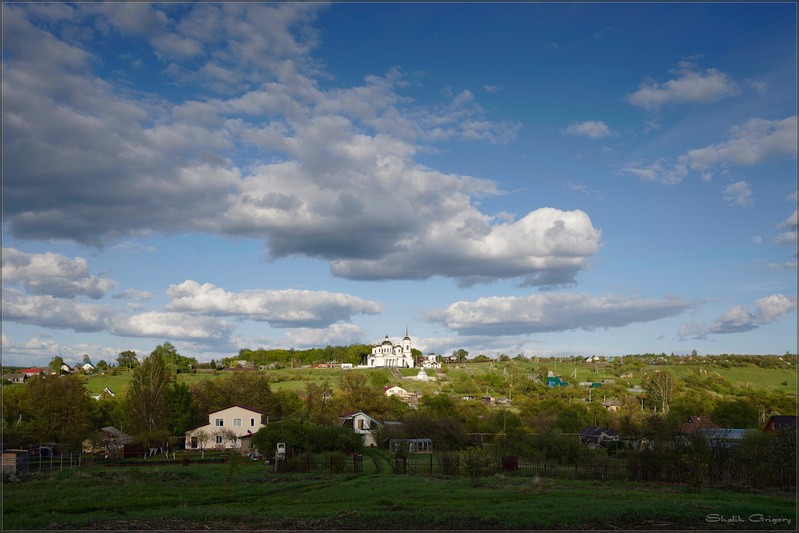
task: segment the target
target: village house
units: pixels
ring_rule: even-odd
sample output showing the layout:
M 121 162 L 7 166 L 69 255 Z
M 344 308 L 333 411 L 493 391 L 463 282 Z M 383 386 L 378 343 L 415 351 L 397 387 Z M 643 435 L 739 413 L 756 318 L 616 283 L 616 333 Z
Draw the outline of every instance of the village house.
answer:
M 8 374 L 3 377 L 8 380 L 12 383 L 24 383 L 25 380 L 27 376 L 23 373 L 15 373 L 11 374 Z
M 354 432 L 360 434 L 363 439 L 364 446 L 369 447 L 376 447 L 377 444 L 373 432 L 373 430 L 380 426 L 380 422 L 361 411 L 345 414 L 339 417 L 339 425 L 345 427 L 352 428 Z
M 209 423 L 186 431 L 185 442 L 185 448 L 193 450 L 213 448 L 222 449 L 236 449 L 244 453 L 248 452 L 250 448 L 250 437 L 260 429 L 266 425 L 262 423 L 262 411 L 241 405 L 236 405 L 209 413 L 208 417 Z M 203 437 L 207 438 L 208 442 L 203 442 Z
M 788 415 L 774 415 L 769 418 L 762 432 L 770 432 L 783 430 L 792 428 L 796 428 L 797 417 Z
M 44 371 L 40 368 L 32 367 L 34 368 L 29 368 L 21 370 L 21 373 L 25 375 L 26 378 L 44 375 Z
M 612 399 L 602 402 L 603 407 L 605 407 L 608 411 L 613 412 L 618 411 L 621 406 L 621 404 L 618 400 Z

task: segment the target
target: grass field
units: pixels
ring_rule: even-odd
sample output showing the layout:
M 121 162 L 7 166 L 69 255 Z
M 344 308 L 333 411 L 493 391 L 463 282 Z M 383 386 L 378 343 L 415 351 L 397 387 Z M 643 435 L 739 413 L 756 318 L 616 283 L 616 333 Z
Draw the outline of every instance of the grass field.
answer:
M 550 365 L 551 370 L 573 384 L 583 381 L 614 379 L 621 384 L 639 385 L 644 372 L 663 370 L 670 372 L 676 377 L 682 377 L 701 368 L 712 374 L 717 373 L 735 386 L 748 386 L 795 393 L 797 389 L 797 372 L 790 369 L 770 369 L 755 367 L 734 367 L 728 368 L 693 365 L 671 365 L 649 366 L 635 372 L 632 378 L 620 379 L 606 371 L 602 367 L 587 363 Z M 436 382 L 419 382 L 412 379 L 397 381 L 387 369 L 369 369 L 368 373 L 382 374 L 387 385 L 400 385 L 407 390 L 414 392 L 435 393 L 444 385 L 465 376 L 478 377 L 483 374 L 494 373 L 518 380 L 537 370 L 542 365 L 531 361 L 526 362 L 510 361 L 509 362 L 475 363 L 448 366 L 447 373 L 450 381 Z M 309 381 L 318 383 L 327 382 L 335 388 L 341 376 L 350 370 L 328 369 L 294 368 L 267 371 L 273 380 L 272 390 L 302 390 Z M 130 381 L 131 374 L 126 372 L 118 375 L 94 375 L 86 377 L 86 389 L 94 395 L 108 387 L 116 393 L 123 391 Z M 183 373 L 178 375 L 178 380 L 190 384 L 209 379 L 219 379 L 230 375 L 227 371 L 213 372 Z M 418 369 L 399 369 L 404 377 L 414 377 Z M 488 391 L 495 394 L 507 395 L 508 391 Z M 428 371 L 428 376 L 435 376 L 434 371 Z M 486 391 L 473 391 L 482 393 Z
M 636 483 L 571 481 L 493 476 L 474 488 L 467 478 L 398 476 L 392 473 L 386 454 L 372 452 L 364 458 L 364 474 L 275 474 L 263 463 L 210 464 L 183 466 L 127 467 L 94 467 L 37 475 L 20 483 L 4 483 L 3 509 L 4 529 L 218 529 L 670 529 L 796 529 L 795 494 L 709 489 L 697 494 L 682 486 Z M 741 516 L 742 523 L 708 522 L 715 515 L 729 521 Z

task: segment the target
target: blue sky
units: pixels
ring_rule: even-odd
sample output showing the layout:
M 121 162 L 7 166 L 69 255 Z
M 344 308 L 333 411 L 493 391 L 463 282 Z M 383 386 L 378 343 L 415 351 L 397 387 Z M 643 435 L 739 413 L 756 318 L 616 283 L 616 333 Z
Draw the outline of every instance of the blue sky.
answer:
M 416 348 L 443 354 L 464 347 L 473 355 L 620 355 L 630 353 L 796 353 L 796 301 L 796 5 L 792 3 L 674 4 L 106 4 L 3 4 L 3 361 L 9 365 L 45 364 L 54 356 L 113 360 L 122 349 L 145 354 L 166 339 L 200 361 L 234 355 L 242 348 L 320 346 L 401 338 L 407 324 Z

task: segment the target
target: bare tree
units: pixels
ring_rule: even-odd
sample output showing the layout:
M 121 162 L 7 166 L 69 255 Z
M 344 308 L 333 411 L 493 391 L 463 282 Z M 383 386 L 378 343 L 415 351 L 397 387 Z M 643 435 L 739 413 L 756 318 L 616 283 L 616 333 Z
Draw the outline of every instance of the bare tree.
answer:
M 201 429 L 195 432 L 194 435 L 201 450 L 201 457 L 204 458 L 204 454 L 205 446 L 210 439 L 210 434 L 206 431 Z
M 662 413 L 667 415 L 675 384 L 674 377 L 668 372 L 659 370 L 644 376 L 643 385 L 646 390 L 648 395 L 655 401 L 660 403 Z

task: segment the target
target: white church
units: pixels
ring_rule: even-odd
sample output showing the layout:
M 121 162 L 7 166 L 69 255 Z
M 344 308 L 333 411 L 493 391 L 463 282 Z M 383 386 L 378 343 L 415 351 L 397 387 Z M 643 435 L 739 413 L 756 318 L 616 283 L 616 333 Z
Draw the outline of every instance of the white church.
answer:
M 387 336 L 382 343 L 373 347 L 372 352 L 367 358 L 367 367 L 402 367 L 413 368 L 415 365 L 414 358 L 412 354 L 411 341 L 406 326 L 406 334 L 401 343 L 394 345 Z

